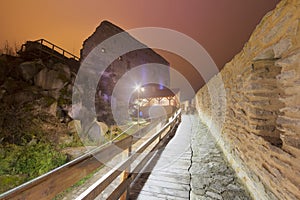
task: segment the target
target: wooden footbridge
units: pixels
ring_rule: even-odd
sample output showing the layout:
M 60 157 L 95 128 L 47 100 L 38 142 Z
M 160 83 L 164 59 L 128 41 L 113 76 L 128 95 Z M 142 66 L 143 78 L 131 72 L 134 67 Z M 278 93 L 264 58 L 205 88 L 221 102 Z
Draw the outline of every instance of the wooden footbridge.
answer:
M 164 121 L 158 120 L 119 141 L 111 141 L 60 167 L 48 173 L 0 195 L 0 200 L 13 199 L 51 199 L 91 173 L 105 165 L 109 161 L 121 156 L 123 159 L 115 164 L 109 171 L 96 181 L 78 196 L 77 199 L 141 199 L 166 198 L 171 191 L 173 197 L 178 195 L 178 199 L 188 199 L 189 191 L 189 177 L 188 170 L 191 154 L 185 153 L 171 165 L 171 155 L 178 154 L 175 149 L 179 150 L 181 145 L 177 144 L 173 144 L 173 150 L 163 150 L 165 146 L 175 134 L 177 128 L 181 121 L 181 111 L 178 110 L 168 119 Z M 109 193 L 105 190 L 114 182 L 113 188 Z M 163 169 L 159 171 L 155 171 L 155 165 Z M 164 189 L 164 185 L 170 185 L 172 189 Z M 185 138 L 183 136 L 180 140 L 184 142 Z M 104 190 L 106 196 L 103 197 Z

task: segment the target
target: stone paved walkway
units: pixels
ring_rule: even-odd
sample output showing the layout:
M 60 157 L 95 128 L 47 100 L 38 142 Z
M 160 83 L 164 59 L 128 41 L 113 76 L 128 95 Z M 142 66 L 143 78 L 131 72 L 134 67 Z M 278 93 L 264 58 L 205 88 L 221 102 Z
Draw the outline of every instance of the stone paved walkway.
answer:
M 190 199 L 195 200 L 209 200 L 213 199 L 226 200 L 248 200 L 252 199 L 239 182 L 235 175 L 233 170 L 224 159 L 224 155 L 216 144 L 214 139 L 205 125 L 195 116 L 190 116 L 190 121 L 192 124 L 192 131 L 197 133 L 192 135 L 192 148 L 193 152 L 192 161 L 192 165 L 190 169 L 191 177 L 191 190 Z
M 134 187 L 132 193 L 137 195 L 131 195 L 131 199 L 149 200 L 162 199 L 176 199 L 181 200 L 185 199 L 200 200 L 213 200 L 217 199 L 224 200 L 246 200 L 251 199 L 235 176 L 234 171 L 228 166 L 223 157 L 222 153 L 217 146 L 213 138 L 205 125 L 200 122 L 198 117 L 191 115 L 183 115 L 181 123 L 175 135 L 160 154 L 154 163 L 151 173 L 146 173 L 142 175 L 138 185 Z
M 186 200 L 184 199 L 201 200 L 213 200 L 217 199 L 230 200 L 249 200 L 251 199 L 235 176 L 234 172 L 227 164 L 223 157 L 222 153 L 217 146 L 216 143 L 205 125 L 201 123 L 198 117 L 191 115 L 182 115 L 182 122 L 179 126 L 175 135 L 169 142 L 163 150 L 158 153 L 155 158 L 151 161 L 151 165 L 146 168 L 146 173 L 141 174 L 141 178 L 137 184 L 131 191 L 130 199 L 153 200 L 167 199 Z M 63 199 L 73 199 L 90 185 L 85 183 L 85 185 L 75 189 L 76 190 L 66 195 Z M 108 169 L 103 169 L 88 181 L 91 184 L 104 174 Z M 96 199 L 106 199 L 108 193 L 103 193 Z

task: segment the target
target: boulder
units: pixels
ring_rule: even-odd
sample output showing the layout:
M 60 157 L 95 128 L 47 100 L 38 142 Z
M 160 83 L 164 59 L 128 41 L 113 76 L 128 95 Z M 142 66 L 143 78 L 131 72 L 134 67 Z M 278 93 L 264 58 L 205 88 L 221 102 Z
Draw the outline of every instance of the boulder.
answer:
M 50 70 L 46 68 L 44 68 L 34 77 L 34 81 L 35 85 L 40 87 L 45 90 L 51 90 L 62 89 L 67 81 L 64 77 L 65 77 L 65 73 L 64 73 L 60 71 Z
M 30 61 L 21 63 L 18 67 L 19 72 L 23 80 L 27 81 L 32 80 L 37 73 L 42 69 L 45 68 L 41 60 L 37 60 L 39 61 Z
M 69 133 L 76 134 L 81 131 L 81 125 L 79 120 L 73 120 L 69 122 L 68 125 L 68 130 L 71 132 Z
M 101 134 L 103 135 L 108 131 L 108 127 L 104 122 L 100 122 L 96 121 L 96 122 L 100 128 L 101 130 Z
M 46 112 L 54 116 L 56 116 L 57 108 L 57 101 L 54 101 L 52 104 L 44 109 Z
M 55 64 L 54 64 L 53 68 L 54 70 L 62 73 L 63 75 L 64 73 L 65 78 L 69 80 L 70 80 L 71 76 L 71 71 L 68 65 L 66 65 L 61 63 L 57 63 Z

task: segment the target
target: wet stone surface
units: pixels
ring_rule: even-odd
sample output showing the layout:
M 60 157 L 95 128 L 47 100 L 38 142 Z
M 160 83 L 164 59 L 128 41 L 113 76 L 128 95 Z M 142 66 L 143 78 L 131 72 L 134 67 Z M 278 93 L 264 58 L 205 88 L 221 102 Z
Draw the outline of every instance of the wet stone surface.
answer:
M 225 200 L 248 200 L 252 199 L 248 193 L 245 189 L 243 185 L 240 184 L 233 170 L 224 159 L 225 159 L 223 154 L 217 145 L 216 142 L 205 125 L 201 123 L 199 119 L 194 116 L 189 116 L 192 124 L 192 132 L 193 130 L 191 146 L 192 144 L 192 165 L 190 169 L 191 177 L 191 188 L 190 199 L 195 200 L 199 200 L 203 199 L 208 200 L 212 199 Z

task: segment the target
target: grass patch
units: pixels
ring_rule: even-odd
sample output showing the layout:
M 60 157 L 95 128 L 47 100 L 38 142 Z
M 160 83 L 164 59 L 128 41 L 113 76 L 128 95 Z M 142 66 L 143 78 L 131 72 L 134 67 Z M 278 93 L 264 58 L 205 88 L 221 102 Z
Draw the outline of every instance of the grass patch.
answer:
M 26 177 L 18 175 L 0 175 L 0 193 L 2 193 L 23 183 L 26 179 Z
M 63 154 L 58 151 L 51 145 L 44 142 L 39 142 L 35 144 L 30 144 L 22 146 L 11 144 L 5 146 L 1 145 L 0 158 L 0 169 L 1 183 L 0 187 L 1 193 L 23 183 L 39 176 L 53 169 L 66 163 L 67 157 Z

